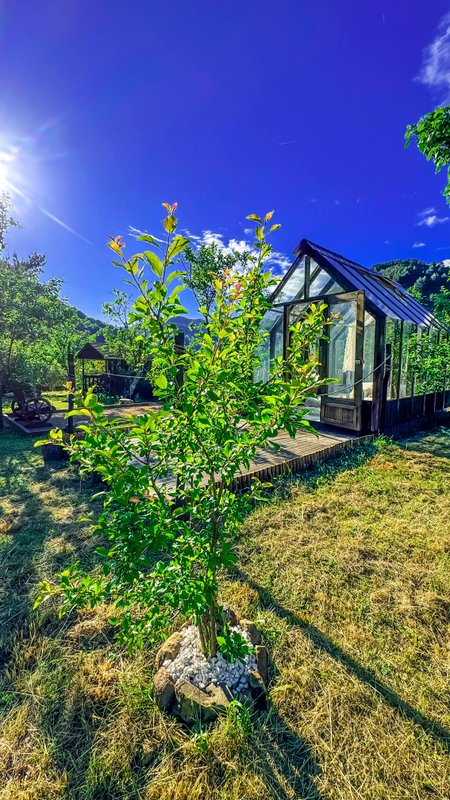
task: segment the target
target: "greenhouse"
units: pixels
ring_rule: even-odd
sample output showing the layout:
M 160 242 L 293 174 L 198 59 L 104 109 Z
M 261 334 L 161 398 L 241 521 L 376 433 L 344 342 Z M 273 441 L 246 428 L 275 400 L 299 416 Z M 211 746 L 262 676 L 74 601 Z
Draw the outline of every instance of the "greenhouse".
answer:
M 316 347 L 323 377 L 335 379 L 309 401 L 311 420 L 362 433 L 389 431 L 416 419 L 432 418 L 450 404 L 450 375 L 447 368 L 449 349 L 449 330 L 426 308 L 398 284 L 375 272 L 306 239 L 302 239 L 295 251 L 295 260 L 278 285 L 272 297 L 273 306 L 262 322 L 266 333 L 259 377 L 265 380 L 269 378 L 271 359 L 284 353 L 289 345 L 289 328 L 312 304 L 326 303 L 325 313 L 331 323 Z

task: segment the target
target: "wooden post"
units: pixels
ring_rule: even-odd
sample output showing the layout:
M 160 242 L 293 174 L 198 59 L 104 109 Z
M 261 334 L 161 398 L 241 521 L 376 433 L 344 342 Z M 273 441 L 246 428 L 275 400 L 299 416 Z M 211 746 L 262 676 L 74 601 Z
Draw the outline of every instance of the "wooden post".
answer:
M 68 410 L 69 412 L 73 411 L 74 405 L 74 398 L 73 389 L 75 389 L 75 373 L 74 354 L 71 349 L 69 343 L 67 356 L 68 360 L 68 381 L 72 386 L 72 391 L 69 391 L 68 398 Z M 67 421 L 67 425 L 66 429 L 69 434 L 72 434 L 74 431 L 74 420 L 73 416 L 70 416 Z
M 385 317 L 375 316 L 375 340 L 374 363 L 373 388 L 373 394 L 371 420 L 371 432 L 380 434 L 384 399 L 383 391 L 384 383 L 384 371 L 383 367 L 385 356 L 385 334 L 386 328 L 385 321 Z
M 392 353 L 392 344 L 387 342 L 386 346 L 385 367 L 383 379 L 381 412 L 380 417 L 380 426 L 379 433 L 383 433 L 385 428 L 387 404 L 387 390 L 391 371 Z
M 183 331 L 179 331 L 175 336 L 175 346 L 177 353 L 182 354 L 185 348 L 185 335 Z M 177 370 L 176 380 L 178 387 L 182 387 L 184 378 L 183 375 L 183 367 Z

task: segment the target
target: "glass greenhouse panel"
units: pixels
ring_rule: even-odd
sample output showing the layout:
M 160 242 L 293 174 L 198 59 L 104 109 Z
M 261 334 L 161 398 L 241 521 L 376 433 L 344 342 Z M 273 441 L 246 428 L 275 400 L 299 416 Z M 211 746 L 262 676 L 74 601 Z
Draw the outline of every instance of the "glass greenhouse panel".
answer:
M 410 366 L 410 357 L 409 349 L 411 337 L 418 327 L 413 323 L 404 322 L 403 325 L 400 374 L 399 397 L 411 397 L 413 392 L 413 375 Z
M 305 281 L 305 257 L 303 257 L 286 283 L 280 292 L 276 297 L 276 303 L 283 303 L 304 297 Z
M 255 371 L 254 380 L 266 382 L 269 380 L 271 362 L 276 358 L 283 354 L 283 311 L 276 309 L 272 309 L 266 314 L 261 322 L 261 327 L 266 335 L 261 345 L 259 354 L 260 360 L 260 365 Z
M 386 344 L 391 344 L 391 370 L 389 380 L 387 396 L 388 399 L 398 399 L 398 392 L 400 361 L 401 337 L 401 321 L 393 318 L 386 318 Z
M 356 342 L 356 302 L 333 303 L 333 322 L 329 329 L 328 356 L 328 377 L 337 379 L 336 383 L 330 385 L 328 392 L 336 397 L 349 399 L 354 396 L 354 378 Z
M 364 338 L 363 361 L 363 399 L 372 401 L 373 397 L 374 376 L 375 356 L 375 341 L 376 319 L 367 311 L 365 311 L 364 318 Z
M 311 298 L 318 297 L 329 294 L 339 293 L 344 291 L 342 288 L 325 270 L 321 269 L 317 270 L 315 262 L 311 262 L 310 281 L 308 295 Z

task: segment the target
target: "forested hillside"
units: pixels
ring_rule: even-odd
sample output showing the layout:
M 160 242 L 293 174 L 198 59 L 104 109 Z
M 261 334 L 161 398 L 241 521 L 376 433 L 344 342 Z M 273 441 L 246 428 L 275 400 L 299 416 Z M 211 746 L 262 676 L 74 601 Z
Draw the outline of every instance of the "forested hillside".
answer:
M 440 262 L 427 263 L 418 259 L 411 258 L 406 260 L 395 260 L 374 264 L 373 269 L 399 284 L 414 295 L 420 302 L 439 316 L 447 314 L 450 305 L 447 293 L 450 287 L 449 279 L 450 265 L 450 259 L 445 259 Z

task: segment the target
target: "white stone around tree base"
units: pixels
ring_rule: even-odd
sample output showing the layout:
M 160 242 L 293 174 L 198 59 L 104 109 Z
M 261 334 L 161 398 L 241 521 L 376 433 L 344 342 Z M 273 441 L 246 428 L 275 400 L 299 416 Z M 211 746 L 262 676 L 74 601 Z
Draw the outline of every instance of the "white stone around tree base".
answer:
M 260 644 L 261 636 L 254 623 L 248 620 L 243 620 L 235 625 L 230 624 L 230 630 L 239 632 L 256 649 L 242 662 L 229 663 L 219 651 L 216 657 L 207 658 L 202 652 L 197 626 L 191 625 L 172 635 L 161 647 L 157 654 L 156 661 L 157 671 L 154 678 L 154 692 L 155 700 L 159 708 L 180 717 L 185 723 L 192 724 L 197 721 L 210 722 L 225 711 L 231 701 L 236 698 L 248 707 L 263 708 L 266 702 L 267 663 L 268 659 L 267 649 Z M 232 621 L 237 618 L 229 611 Z

